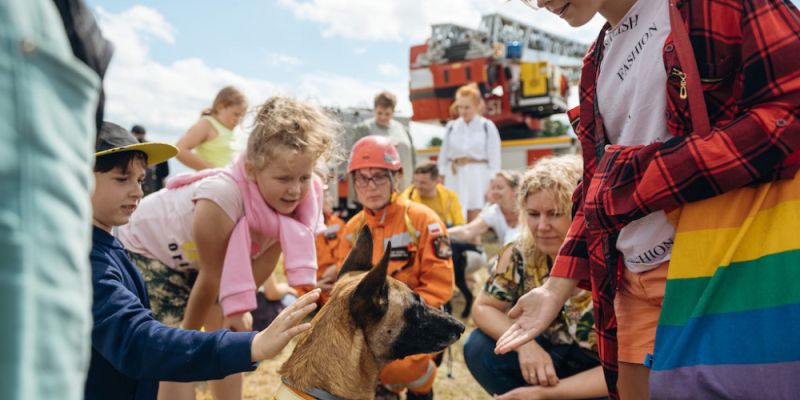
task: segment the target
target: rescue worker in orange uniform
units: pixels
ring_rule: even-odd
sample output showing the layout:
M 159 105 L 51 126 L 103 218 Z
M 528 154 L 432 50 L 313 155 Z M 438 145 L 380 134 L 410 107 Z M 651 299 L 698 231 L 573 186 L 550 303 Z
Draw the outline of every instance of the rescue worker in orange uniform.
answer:
M 345 227 L 339 247 L 339 269 L 343 263 L 362 227 L 367 224 L 372 232 L 374 243 L 373 263 L 377 264 L 383 255 L 386 244 L 391 242 L 389 275 L 405 283 L 413 290 L 430 306 L 441 307 L 451 299 L 453 292 L 454 273 L 452 265 L 450 244 L 445 225 L 434 211 L 423 205 L 398 196 L 398 184 L 402 169 L 399 156 L 395 148 L 385 137 L 369 136 L 359 140 L 353 147 L 347 171 L 352 176 L 358 201 L 363 205 L 363 210 L 350 219 Z M 424 354 L 407 357 L 390 363 L 379 373 L 380 384 L 391 392 L 399 393 L 408 390 L 406 399 L 433 399 L 432 389 L 437 369 L 435 355 Z
M 317 280 L 316 286 L 322 290 L 318 302 L 320 306 L 324 305 L 330 297 L 331 290 L 337 274 L 338 250 L 340 240 L 346 222 L 333 213 L 333 199 L 326 185 L 323 197 L 323 216 L 326 229 L 316 235 L 315 241 L 318 267 L 316 276 Z M 294 287 L 300 297 L 314 288 L 314 287 Z

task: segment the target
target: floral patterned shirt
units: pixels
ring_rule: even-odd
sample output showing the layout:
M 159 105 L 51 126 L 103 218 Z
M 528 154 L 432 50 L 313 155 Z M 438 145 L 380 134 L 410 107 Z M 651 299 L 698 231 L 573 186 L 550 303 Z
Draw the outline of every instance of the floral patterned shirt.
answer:
M 515 304 L 520 297 L 532 289 L 541 285 L 549 277 L 549 265 L 531 265 L 526 263 L 517 241 L 509 244 L 504 248 L 502 254 L 511 246 L 512 251 L 509 267 L 502 271 L 497 271 L 497 261 L 492 267 L 483 291 L 491 297 L 504 302 Z M 596 334 L 593 328 L 594 320 L 591 292 L 578 289 L 577 293 L 567 300 L 561 313 L 541 335 L 553 344 L 566 344 L 577 343 L 580 347 L 597 352 Z

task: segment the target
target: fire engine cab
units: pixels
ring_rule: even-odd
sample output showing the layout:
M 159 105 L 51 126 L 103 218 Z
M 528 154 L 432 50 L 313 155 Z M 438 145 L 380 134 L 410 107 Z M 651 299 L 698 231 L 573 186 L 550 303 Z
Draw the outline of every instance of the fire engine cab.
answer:
M 534 138 L 543 128 L 542 119 L 552 115 L 566 112 L 569 85 L 577 79 L 587 45 L 555 35 L 499 14 L 484 15 L 478 30 L 452 24 L 433 24 L 431 36 L 424 44 L 413 46 L 410 50 L 410 98 L 413 110 L 412 121 L 444 124 L 455 117 L 450 109 L 457 89 L 465 84 L 476 83 L 484 96 L 483 115 L 493 121 L 500 131 L 502 140 L 527 139 Z

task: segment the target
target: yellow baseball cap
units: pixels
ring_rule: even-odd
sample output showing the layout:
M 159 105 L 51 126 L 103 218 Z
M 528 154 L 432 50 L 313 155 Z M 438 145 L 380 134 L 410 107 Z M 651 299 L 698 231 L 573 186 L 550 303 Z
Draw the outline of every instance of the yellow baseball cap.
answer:
M 147 155 L 147 166 L 161 163 L 177 155 L 178 149 L 174 146 L 166 143 L 156 142 L 139 142 L 133 134 L 126 129 L 116 124 L 110 122 L 104 121 L 97 137 L 95 149 L 95 156 L 99 157 L 111 154 L 128 151 L 141 151 Z

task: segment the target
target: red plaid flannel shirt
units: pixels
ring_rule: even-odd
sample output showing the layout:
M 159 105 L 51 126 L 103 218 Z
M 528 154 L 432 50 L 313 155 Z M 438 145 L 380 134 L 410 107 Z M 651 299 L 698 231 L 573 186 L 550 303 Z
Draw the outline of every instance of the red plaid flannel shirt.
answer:
M 640 146 L 605 146 L 607 142 L 601 116 L 596 105 L 596 82 L 606 26 L 584 60 L 580 86 L 580 106 L 569 113 L 582 144 L 585 168 L 582 182 L 574 194 L 575 217 L 550 275 L 578 279 L 582 288 L 592 290 L 600 354 L 611 396 L 616 399 L 616 322 L 613 305 L 622 260 L 615 248 L 618 231 L 628 223 L 658 210 L 673 210 L 687 203 L 709 198 L 743 186 L 794 176 L 800 159 L 800 13 L 789 1 L 767 0 L 689 0 L 677 3 L 688 29 L 702 84 L 712 130 L 705 136 L 693 133 L 687 100 L 680 97 L 680 78 L 670 72 L 682 71 L 671 35 L 664 44 L 663 55 L 667 77 L 667 110 L 651 110 L 666 113 L 669 132 L 675 137 L 669 141 Z

